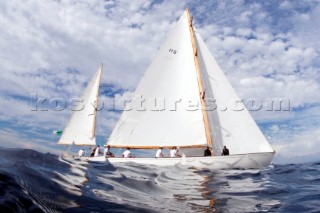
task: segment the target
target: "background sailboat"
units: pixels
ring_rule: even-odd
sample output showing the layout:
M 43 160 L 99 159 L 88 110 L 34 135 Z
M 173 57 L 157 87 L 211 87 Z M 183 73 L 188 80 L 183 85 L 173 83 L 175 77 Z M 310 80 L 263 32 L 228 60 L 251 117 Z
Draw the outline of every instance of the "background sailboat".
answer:
M 83 145 L 90 146 L 96 145 L 95 133 L 96 127 L 96 119 L 98 100 L 98 96 L 101 77 L 102 71 L 103 66 L 101 65 L 100 67 L 88 84 L 85 90 L 80 99 L 80 101 L 76 107 L 76 109 L 64 130 L 58 144 L 67 145 L 75 144 L 79 146 Z

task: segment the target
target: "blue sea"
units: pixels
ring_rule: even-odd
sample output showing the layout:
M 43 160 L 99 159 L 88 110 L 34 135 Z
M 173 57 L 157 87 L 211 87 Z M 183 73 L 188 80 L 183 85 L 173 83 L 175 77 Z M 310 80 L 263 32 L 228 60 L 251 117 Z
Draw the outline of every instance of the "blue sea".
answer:
M 132 164 L 121 165 L 116 167 L 102 163 L 90 163 L 66 158 L 48 153 L 44 154 L 33 150 L 0 148 L 0 212 L 150 212 L 287 212 L 320 212 L 320 162 L 316 163 L 281 165 L 272 165 L 262 170 L 200 170 L 179 165 L 172 167 L 161 167 Z

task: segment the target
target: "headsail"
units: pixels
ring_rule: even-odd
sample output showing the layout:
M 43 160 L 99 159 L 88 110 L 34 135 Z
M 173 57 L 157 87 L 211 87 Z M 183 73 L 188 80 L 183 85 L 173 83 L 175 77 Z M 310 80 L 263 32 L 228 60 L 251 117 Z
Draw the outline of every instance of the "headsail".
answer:
M 145 110 L 141 109 L 137 109 L 136 102 L 129 103 L 113 131 L 109 139 L 108 144 L 114 147 L 124 147 L 128 146 L 138 148 L 153 148 L 161 146 L 199 147 L 207 145 L 202 111 L 199 106 L 200 98 L 196 69 L 195 65 L 187 15 L 185 11 L 169 35 L 169 37 L 150 66 L 146 71 L 135 92 L 133 97 L 141 97 L 146 101 L 142 102 L 147 105 Z M 157 99 L 159 106 L 164 101 L 165 107 L 158 110 L 153 110 L 149 103 L 154 103 L 154 99 Z M 193 104 L 198 105 L 193 107 L 187 106 Z
M 95 136 L 96 116 L 98 101 L 98 95 L 101 77 L 102 69 L 102 64 L 91 80 L 88 84 L 83 94 L 80 99 L 82 102 L 78 104 L 77 109 L 80 111 L 74 111 L 74 112 L 68 124 L 64 130 L 62 135 L 58 143 L 59 144 L 70 145 L 68 144 L 85 145 L 96 145 Z
M 206 98 L 215 101 L 216 109 L 212 111 L 208 111 L 210 123 L 210 128 L 213 141 L 213 145 L 215 152 L 219 152 L 224 144 L 231 150 L 232 154 L 254 153 L 263 152 L 272 152 L 274 151 L 247 110 L 243 103 L 242 103 L 221 69 L 205 44 L 199 33 L 195 32 L 198 49 L 199 60 L 203 78 L 204 85 L 206 92 Z M 238 104 L 236 109 L 233 104 Z M 223 107 L 227 107 L 226 111 Z

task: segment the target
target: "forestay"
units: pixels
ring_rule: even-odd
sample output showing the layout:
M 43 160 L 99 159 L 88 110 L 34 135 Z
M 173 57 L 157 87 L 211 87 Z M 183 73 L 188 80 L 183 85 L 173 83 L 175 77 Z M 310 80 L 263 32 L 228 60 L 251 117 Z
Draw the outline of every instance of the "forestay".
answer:
M 187 13 L 185 11 L 169 35 L 167 40 L 152 63 L 146 71 L 137 88 L 133 96 L 133 100 L 127 106 L 112 133 L 109 139 L 108 144 L 114 147 L 124 147 L 129 146 L 135 148 L 152 148 L 160 146 L 165 146 L 198 147 L 207 145 L 202 111 L 200 104 L 200 97 L 190 33 L 188 25 Z M 156 98 L 158 106 L 154 107 Z M 142 106 L 138 105 L 142 102 Z
M 68 145 L 73 143 L 77 145 L 95 145 L 96 143 L 95 139 L 96 111 L 97 106 L 98 102 L 98 95 L 101 76 L 102 70 L 102 64 L 101 66 L 92 78 L 85 90 L 81 98 L 79 99 L 83 102 L 79 102 L 76 108 L 78 110 L 74 112 L 59 141 L 58 144 L 64 144 Z

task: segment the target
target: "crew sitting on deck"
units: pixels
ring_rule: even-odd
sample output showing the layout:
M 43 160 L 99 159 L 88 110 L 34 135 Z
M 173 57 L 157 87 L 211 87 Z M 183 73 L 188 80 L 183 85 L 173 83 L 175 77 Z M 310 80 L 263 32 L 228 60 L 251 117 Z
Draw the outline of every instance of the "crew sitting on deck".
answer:
M 104 157 L 107 157 L 105 158 L 110 157 L 114 157 L 114 155 L 111 151 L 110 153 L 110 145 L 107 145 L 107 148 L 104 149 Z
M 204 151 L 204 156 L 212 156 L 212 154 L 210 150 L 210 147 L 206 147 L 208 148 Z
M 176 147 L 172 147 L 172 149 L 170 151 L 170 157 L 182 157 L 180 156 L 182 155 L 178 154 L 177 149 Z
M 78 156 L 81 157 L 85 156 L 85 151 L 83 147 L 80 151 L 79 149 Z
M 164 156 L 162 152 L 162 149 L 164 148 L 160 147 L 159 148 L 156 153 L 156 156 L 154 157 L 159 158 L 165 157 Z
M 127 158 L 133 158 L 134 157 L 131 153 L 129 146 L 124 152 L 123 151 L 122 157 Z
M 176 156 L 179 157 L 185 156 L 183 152 L 181 150 L 179 146 L 176 148 Z M 180 153 L 181 151 L 181 155 Z
M 90 157 L 93 157 L 95 153 L 97 147 L 95 145 L 93 148 L 92 146 Z
M 225 145 L 222 151 L 222 154 L 220 154 L 224 156 L 229 155 L 229 149 L 225 148 L 227 147 Z

